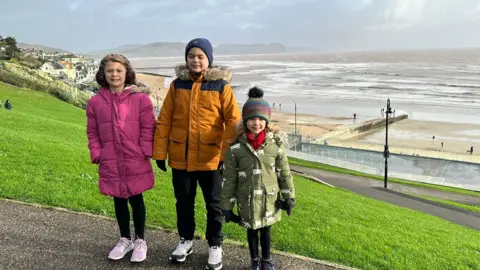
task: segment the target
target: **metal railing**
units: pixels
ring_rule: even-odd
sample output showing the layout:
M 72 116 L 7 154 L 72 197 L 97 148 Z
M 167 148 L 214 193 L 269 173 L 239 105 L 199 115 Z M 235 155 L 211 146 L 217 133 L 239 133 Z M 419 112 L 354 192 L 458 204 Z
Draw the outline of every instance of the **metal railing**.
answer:
M 395 154 L 390 154 L 390 158 L 388 161 L 389 171 L 388 175 L 391 177 L 413 181 L 480 191 L 480 164 L 434 158 Z M 373 175 L 384 176 L 384 162 L 383 153 L 374 151 L 360 149 L 339 147 L 303 142 L 300 135 L 289 134 L 289 150 L 287 150 L 288 156 L 310 161 L 347 169 Z

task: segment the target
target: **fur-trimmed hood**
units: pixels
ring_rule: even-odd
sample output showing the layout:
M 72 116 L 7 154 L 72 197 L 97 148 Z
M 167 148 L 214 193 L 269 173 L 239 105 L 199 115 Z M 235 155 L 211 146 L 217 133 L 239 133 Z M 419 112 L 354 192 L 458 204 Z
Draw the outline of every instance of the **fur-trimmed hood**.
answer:
M 224 80 L 230 83 L 232 78 L 232 72 L 229 67 L 221 66 L 212 66 L 207 69 L 204 74 L 204 78 L 202 78 L 206 81 L 209 81 Z M 187 66 L 188 65 L 183 64 L 175 67 L 175 72 L 177 77 L 181 80 L 191 80 L 190 75 L 190 71 Z
M 126 86 L 124 91 L 122 94 L 124 97 L 132 94 L 139 93 L 143 93 L 147 95 L 149 95 L 154 92 L 151 90 L 153 89 L 146 87 L 139 87 L 135 85 L 128 85 L 130 86 Z M 108 99 L 109 94 L 107 94 L 111 91 L 107 88 L 101 88 L 98 90 L 98 94 L 100 94 L 104 99 Z
M 154 92 L 153 91 L 151 88 L 147 87 L 141 87 L 134 85 L 128 87 L 132 88 L 130 89 L 131 93 L 144 93 L 148 95 L 150 95 Z

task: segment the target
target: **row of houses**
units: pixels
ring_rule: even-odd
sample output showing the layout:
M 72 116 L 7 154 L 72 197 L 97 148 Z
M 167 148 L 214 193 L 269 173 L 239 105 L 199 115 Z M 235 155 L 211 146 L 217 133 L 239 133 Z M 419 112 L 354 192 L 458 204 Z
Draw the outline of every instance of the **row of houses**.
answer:
M 98 63 L 95 59 L 91 59 L 83 57 L 78 57 L 74 55 L 68 55 L 58 60 L 53 60 L 45 62 L 39 69 L 57 79 L 72 83 L 80 83 L 89 82 L 94 80 L 95 74 L 98 68 Z

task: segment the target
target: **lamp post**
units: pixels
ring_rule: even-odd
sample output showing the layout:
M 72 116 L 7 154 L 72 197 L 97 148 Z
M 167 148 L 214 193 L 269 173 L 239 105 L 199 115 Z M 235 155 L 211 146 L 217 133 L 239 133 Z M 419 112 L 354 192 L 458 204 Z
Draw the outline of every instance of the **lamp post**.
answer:
M 388 132 L 389 118 L 389 114 L 393 113 L 392 112 L 392 110 L 390 106 L 390 99 L 387 99 L 387 108 L 385 114 L 386 112 L 386 128 L 385 145 L 384 149 L 385 167 L 384 186 L 384 188 L 387 188 L 388 170 L 388 161 L 389 155 L 388 136 Z
M 294 104 L 295 118 L 295 135 L 299 135 L 297 133 L 297 108 L 296 103 L 294 100 Z

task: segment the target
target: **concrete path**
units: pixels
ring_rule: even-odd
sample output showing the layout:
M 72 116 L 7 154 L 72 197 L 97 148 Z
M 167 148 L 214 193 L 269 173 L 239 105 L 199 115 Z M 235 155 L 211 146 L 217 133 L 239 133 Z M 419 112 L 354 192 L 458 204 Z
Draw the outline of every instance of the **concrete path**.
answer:
M 114 262 L 107 259 L 108 252 L 118 240 L 117 223 L 113 220 L 96 216 L 52 209 L 48 209 L 0 199 L 0 239 L 2 254 L 0 262 L 0 269 L 124 269 L 128 268 L 141 269 L 204 269 L 208 256 L 208 246 L 205 240 L 194 240 L 194 252 L 183 265 L 172 265 L 168 260 L 169 255 L 178 243 L 178 235 L 160 230 L 148 230 L 146 237 L 149 248 L 148 258 L 145 262 L 138 264 L 133 264 L 129 262 L 130 253 L 121 261 Z M 290 255 L 273 254 L 273 259 L 277 269 L 314 269 L 318 270 L 349 269 L 345 267 Z M 250 260 L 248 250 L 240 246 L 231 244 L 224 244 L 224 269 L 249 269 Z
M 478 230 L 480 230 L 480 213 L 472 212 L 417 198 L 395 191 L 394 186 L 399 184 L 393 183 L 387 184 L 392 189 L 385 190 L 383 187 L 383 182 L 366 178 L 329 172 L 317 169 L 300 167 L 300 166 L 291 165 L 292 170 L 308 174 L 334 186 L 338 187 L 375 199 L 384 201 L 393 204 L 422 212 L 448 220 L 452 222 Z

